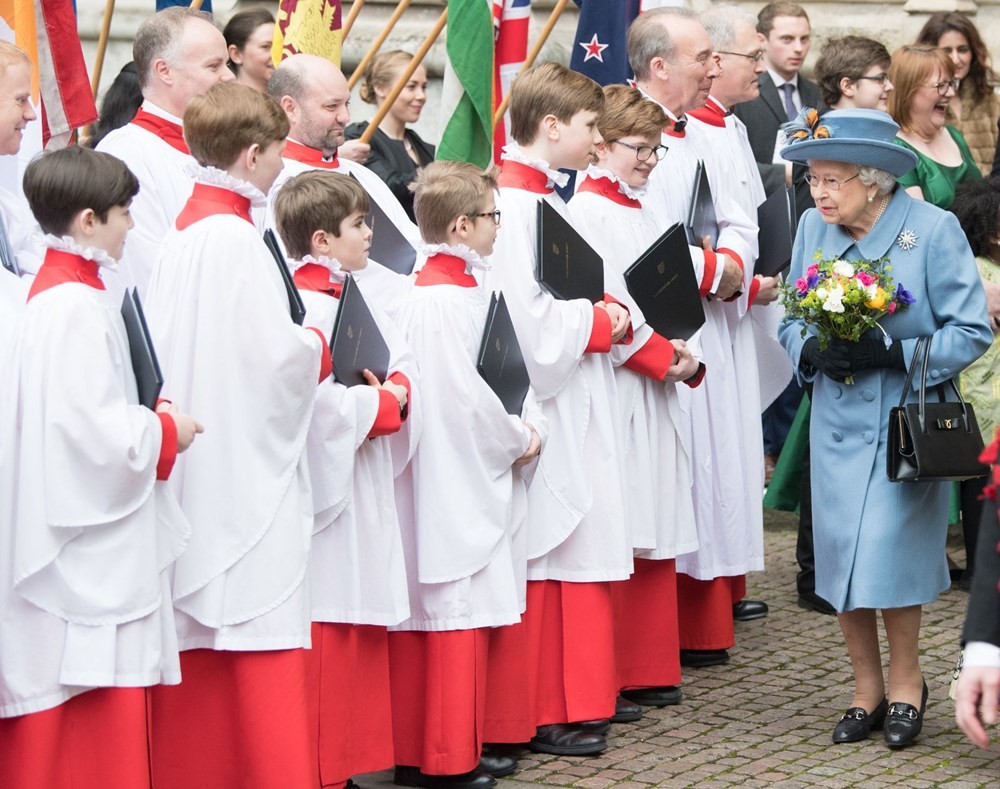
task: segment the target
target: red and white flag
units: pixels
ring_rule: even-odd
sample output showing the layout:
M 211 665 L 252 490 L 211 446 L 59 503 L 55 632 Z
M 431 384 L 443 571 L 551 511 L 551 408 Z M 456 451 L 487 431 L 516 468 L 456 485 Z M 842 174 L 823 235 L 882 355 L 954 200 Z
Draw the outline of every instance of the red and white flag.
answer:
M 494 113 L 509 91 L 511 83 L 517 75 L 527 56 L 529 27 L 531 12 L 531 0 L 493 0 L 495 44 L 494 71 Z M 508 120 L 506 115 L 503 122 L 498 125 L 494 133 L 494 161 L 499 163 L 501 150 L 507 142 L 507 132 Z

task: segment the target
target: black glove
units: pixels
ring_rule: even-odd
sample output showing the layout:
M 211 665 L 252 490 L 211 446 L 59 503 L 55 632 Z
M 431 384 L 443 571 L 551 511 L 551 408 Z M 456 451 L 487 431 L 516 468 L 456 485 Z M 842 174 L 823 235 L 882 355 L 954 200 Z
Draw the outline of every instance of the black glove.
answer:
M 825 351 L 819 348 L 819 340 L 815 337 L 809 337 L 803 345 L 800 355 L 800 367 L 805 372 L 810 373 L 814 371 L 821 373 L 835 381 L 842 382 L 853 373 L 850 364 L 844 349 L 835 349 L 832 343 Z
M 832 340 L 828 351 L 836 349 L 836 353 L 845 356 L 849 363 L 852 374 L 874 369 L 893 369 L 905 371 L 905 362 L 901 343 L 895 341 L 887 348 L 881 338 L 863 337 L 857 342 L 836 338 Z

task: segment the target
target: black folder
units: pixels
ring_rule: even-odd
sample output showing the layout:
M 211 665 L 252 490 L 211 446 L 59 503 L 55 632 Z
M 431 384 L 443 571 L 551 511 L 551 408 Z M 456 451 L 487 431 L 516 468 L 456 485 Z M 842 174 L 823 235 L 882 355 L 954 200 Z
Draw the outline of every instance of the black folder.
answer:
M 791 260 L 794 233 L 792 207 L 789 200 L 789 190 L 783 187 L 771 194 L 758 208 L 757 214 L 759 250 L 754 273 L 766 276 L 775 276 L 788 266 Z
M 294 323 L 301 326 L 303 323 L 306 311 L 304 305 L 273 230 L 267 229 L 264 234 L 264 240 L 275 261 L 285 287 L 289 305 L 291 318 Z
M 702 248 L 705 235 L 710 238 L 712 249 L 716 249 L 718 243 L 719 229 L 711 190 L 704 161 L 699 159 L 697 166 L 694 183 L 686 225 L 689 241 L 691 245 Z
M 697 279 L 695 275 L 688 242 L 684 228 L 678 223 L 670 228 L 625 271 L 624 276 L 629 292 L 642 311 L 647 323 L 658 333 L 668 339 L 689 339 L 706 321 Z
M 121 309 L 129 345 L 131 361 L 136 380 L 140 404 L 154 411 L 163 385 L 163 378 L 138 294 L 135 289 L 126 289 Z
M 537 259 L 536 280 L 557 299 L 568 300 L 584 298 L 593 303 L 604 300 L 604 280 L 603 259 L 559 213 L 546 199 L 538 202 L 538 230 L 536 252 Z
M 477 370 L 501 401 L 508 414 L 520 416 L 530 382 L 528 373 L 503 294 L 493 293 L 477 359 Z
M 330 341 L 334 377 L 341 385 L 350 386 L 367 384 L 362 371 L 368 369 L 383 383 L 387 375 L 390 359 L 390 351 L 356 282 L 351 275 L 347 275 L 339 301 L 339 307 Z
M 369 195 L 371 209 L 365 219 L 372 231 L 372 238 L 369 256 L 374 261 L 399 274 L 408 275 L 412 272 L 416 262 L 417 254 L 413 246 L 373 198 Z M 352 173 L 350 177 L 360 184 Z

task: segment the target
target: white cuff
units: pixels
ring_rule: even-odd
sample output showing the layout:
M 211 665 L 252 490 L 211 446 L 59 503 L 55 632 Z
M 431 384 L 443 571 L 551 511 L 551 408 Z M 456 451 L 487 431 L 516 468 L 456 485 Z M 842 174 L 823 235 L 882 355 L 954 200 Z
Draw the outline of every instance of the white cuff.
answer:
M 967 642 L 964 649 L 963 660 L 963 668 L 968 667 L 977 667 L 1000 668 L 1000 646 L 995 645 L 987 642 Z

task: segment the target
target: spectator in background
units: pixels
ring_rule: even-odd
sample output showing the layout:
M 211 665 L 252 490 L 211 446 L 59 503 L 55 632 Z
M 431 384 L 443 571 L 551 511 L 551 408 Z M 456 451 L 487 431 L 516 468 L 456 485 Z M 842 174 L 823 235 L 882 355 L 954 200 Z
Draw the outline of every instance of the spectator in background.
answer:
M 100 116 L 93 135 L 86 144 L 93 148 L 110 132 L 123 126 L 133 119 L 142 103 L 143 97 L 134 61 L 125 64 L 106 92 L 101 105 Z
M 423 140 L 409 125 L 418 121 L 426 100 L 427 74 L 422 64 L 414 72 L 382 121 L 371 142 L 371 149 L 366 166 L 382 178 L 413 220 L 414 196 L 408 189 L 419 169 L 434 160 L 435 148 Z M 363 101 L 381 107 L 414 56 L 400 49 L 378 54 L 366 70 L 359 95 Z M 368 122 L 359 122 L 346 127 L 347 140 L 359 139 L 368 126 Z
M 895 88 L 887 75 L 892 61 L 889 52 L 880 42 L 860 36 L 846 36 L 841 38 L 830 39 L 824 44 L 815 68 L 815 77 L 822 93 L 823 101 L 830 109 L 864 108 L 887 111 L 889 94 Z
M 272 56 L 272 48 L 275 20 L 271 12 L 261 6 L 240 11 L 232 16 L 223 31 L 229 57 L 227 64 L 236 77 L 236 82 L 247 85 L 261 92 L 266 92 L 267 82 L 274 70 L 274 62 Z

